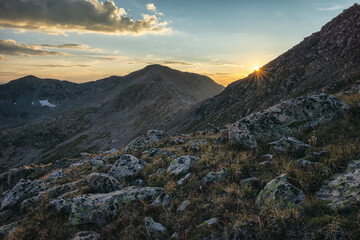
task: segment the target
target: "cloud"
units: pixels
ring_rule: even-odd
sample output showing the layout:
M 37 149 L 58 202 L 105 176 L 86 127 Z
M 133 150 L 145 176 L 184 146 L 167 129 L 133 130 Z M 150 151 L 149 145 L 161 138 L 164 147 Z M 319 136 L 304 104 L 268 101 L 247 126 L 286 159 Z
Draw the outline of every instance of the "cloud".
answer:
M 147 10 L 151 11 L 160 16 L 161 16 L 165 15 L 161 12 L 159 12 L 153 3 L 150 3 L 146 4 L 146 6 Z
M 55 33 L 63 31 L 88 32 L 92 32 L 110 34 L 125 34 L 138 35 L 148 33 L 153 33 L 158 34 L 172 31 L 167 27 L 167 22 L 160 22 L 156 15 L 148 15 L 144 14 L 142 19 L 136 21 L 130 17 L 126 17 L 126 11 L 122 8 L 118 8 L 113 1 L 108 1 L 102 2 L 98 0 L 39 0 L 35 1 L 13 0 L 1 0 L 0 17 L 0 28 L 9 28 L 41 31 L 49 33 Z
M 191 63 L 176 61 L 165 61 L 160 64 L 171 65 L 192 65 Z
M 89 49 L 89 46 L 80 44 L 63 44 L 59 45 L 45 44 L 40 45 L 43 47 L 50 48 L 68 49 L 80 49 L 84 50 Z
M 333 11 L 341 9 L 345 6 L 342 5 L 332 5 L 332 6 L 320 8 L 317 9 L 320 11 Z
M 0 54 L 7 55 L 18 55 L 27 56 L 31 55 L 48 56 L 60 55 L 64 55 L 67 53 L 49 51 L 41 49 L 41 46 L 34 44 L 24 44 L 18 43 L 15 41 L 10 39 L 8 40 L 0 40 Z
M 90 67 L 93 65 L 83 64 L 68 65 L 56 64 L 50 64 L 44 65 L 38 64 L 40 65 L 33 65 L 31 66 L 38 67 L 53 68 L 62 68 L 77 67 Z

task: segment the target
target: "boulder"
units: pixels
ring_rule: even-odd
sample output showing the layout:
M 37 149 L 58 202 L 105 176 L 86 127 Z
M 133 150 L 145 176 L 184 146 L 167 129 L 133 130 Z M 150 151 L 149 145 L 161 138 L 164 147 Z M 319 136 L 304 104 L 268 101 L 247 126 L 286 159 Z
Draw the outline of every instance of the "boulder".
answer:
M 160 141 L 170 136 L 164 131 L 158 130 L 148 130 L 146 134 L 142 136 L 138 137 L 133 140 L 126 146 L 125 151 L 126 152 L 128 152 L 132 150 L 139 150 L 146 149 L 150 148 L 152 144 Z
M 186 183 L 187 180 L 191 177 L 191 173 L 189 173 L 191 172 L 187 173 L 184 177 L 177 181 L 178 186 L 179 185 L 184 185 L 182 184 Z
M 329 201 L 328 205 L 332 208 L 349 208 L 352 206 L 360 206 L 360 160 L 356 160 L 351 162 L 345 172 L 335 175 L 325 182 L 324 184 L 316 194 L 317 199 Z
M 167 170 L 168 173 L 177 175 L 182 174 L 187 174 L 193 164 L 197 161 L 198 161 L 198 158 L 194 156 L 181 156 L 181 157 L 174 159 L 170 164 Z
M 90 191 L 94 193 L 104 193 L 111 192 L 117 190 L 121 188 L 121 184 L 112 176 L 107 174 L 101 173 L 94 173 L 96 172 L 89 174 L 86 178 L 87 184 L 90 188 Z
M 119 179 L 130 176 L 133 176 L 137 174 L 143 170 L 146 163 L 143 161 L 129 154 L 119 155 L 119 160 L 115 163 L 108 173 L 109 174 L 113 176 L 117 179 Z
M 299 206 L 303 203 L 305 196 L 303 192 L 288 182 L 286 174 L 277 177 L 269 182 L 259 194 L 255 201 L 261 205 L 266 204 L 271 204 L 274 206 L 282 208 L 291 208 Z
M 156 222 L 150 217 L 145 217 L 144 221 L 145 221 L 146 232 L 150 238 L 155 239 L 161 238 L 165 236 L 167 232 L 167 229 L 160 223 Z
M 219 132 L 219 129 L 212 124 L 208 123 L 205 129 L 205 132 L 208 134 L 214 134 Z
M 28 199 L 36 195 L 47 188 L 47 184 L 42 181 L 38 180 L 33 181 L 21 179 L 12 189 L 7 191 L 5 194 L 3 201 L 1 203 L 1 210 L 11 207 L 13 207 L 19 203 L 21 203 L 23 200 Z
M 284 101 L 281 103 L 262 111 L 251 114 L 239 120 L 229 128 L 228 133 L 229 138 L 234 144 L 238 145 L 242 148 L 250 149 L 258 147 L 258 141 L 272 141 L 283 136 L 288 136 L 295 135 L 306 130 L 311 129 L 321 123 L 329 121 L 338 115 L 343 113 L 350 108 L 349 106 L 332 95 L 325 94 L 316 95 L 296 98 Z
M 100 234 L 93 231 L 81 231 L 83 232 L 79 232 L 74 235 L 71 240 L 96 240 L 100 239 Z
M 72 200 L 71 213 L 69 218 L 70 224 L 75 225 L 87 223 L 104 224 L 116 213 L 116 209 L 121 205 L 125 205 L 131 202 L 138 200 L 147 201 L 147 200 L 152 201 L 158 197 L 159 195 L 163 193 L 164 189 L 157 187 L 129 187 L 109 193 L 103 194 L 89 194 L 83 195 L 76 197 Z
M 295 157 L 304 157 L 306 152 L 310 147 L 310 145 L 304 143 L 292 137 L 283 137 L 278 140 L 270 143 L 269 144 L 269 145 L 273 150 L 291 155 Z
M 216 183 L 224 180 L 229 174 L 229 170 L 225 168 L 220 169 L 222 170 L 216 172 L 212 171 L 207 174 L 203 179 L 203 182 L 208 183 Z

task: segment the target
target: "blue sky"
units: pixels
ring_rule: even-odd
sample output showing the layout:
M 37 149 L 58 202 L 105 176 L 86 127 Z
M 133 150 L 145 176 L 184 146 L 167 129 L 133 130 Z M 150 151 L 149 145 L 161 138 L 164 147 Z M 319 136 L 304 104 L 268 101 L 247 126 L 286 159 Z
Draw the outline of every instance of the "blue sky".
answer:
M 72 1 L 40 0 L 36 1 L 2 0 L 0 9 L 0 81 L 4 82 L 30 74 L 38 76 L 81 82 L 95 80 L 112 75 L 124 75 L 150 64 L 158 63 L 180 70 L 206 74 L 219 83 L 226 85 L 251 73 L 255 67 L 263 65 L 298 43 L 305 37 L 316 31 L 319 31 L 322 26 L 357 1 L 343 0 L 192 0 L 159 0 L 153 1 L 127 0 L 108 2 L 97 0 L 78 0 Z

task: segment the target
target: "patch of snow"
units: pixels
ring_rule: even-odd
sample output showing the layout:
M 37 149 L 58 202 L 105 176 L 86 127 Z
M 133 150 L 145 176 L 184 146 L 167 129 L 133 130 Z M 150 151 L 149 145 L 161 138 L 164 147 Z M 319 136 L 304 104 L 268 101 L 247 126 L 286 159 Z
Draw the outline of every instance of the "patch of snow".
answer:
M 51 104 L 47 99 L 45 100 L 39 100 L 39 103 L 42 105 L 40 106 L 45 106 L 53 108 L 57 106 L 53 104 Z

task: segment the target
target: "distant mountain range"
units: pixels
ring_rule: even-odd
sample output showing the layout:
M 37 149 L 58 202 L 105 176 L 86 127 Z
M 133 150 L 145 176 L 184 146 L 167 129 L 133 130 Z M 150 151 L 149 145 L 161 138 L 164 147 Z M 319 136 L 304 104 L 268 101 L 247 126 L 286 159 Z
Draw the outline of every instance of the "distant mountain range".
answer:
M 204 75 L 182 72 L 158 65 L 150 65 L 143 69 L 123 77 L 114 76 L 97 81 L 80 84 L 50 79 L 40 79 L 33 76 L 29 76 L 15 80 L 0 86 L 0 119 L 1 127 L 0 154 L 1 164 L 7 166 L 41 160 L 50 160 L 78 154 L 82 151 L 96 151 L 123 146 L 135 137 L 145 132 L 150 128 L 156 128 L 171 120 L 171 116 L 178 112 L 187 110 L 196 104 L 221 92 L 225 88 Z
M 123 77 L 114 76 L 93 82 L 79 84 L 49 79 L 40 79 L 33 76 L 28 76 L 0 86 L 0 163 L 3 168 L 32 162 L 49 161 L 78 155 L 82 151 L 95 152 L 106 149 L 123 147 L 134 138 L 145 133 L 148 129 L 155 128 L 165 130 L 172 134 L 204 129 L 209 122 L 217 125 L 231 123 L 253 112 L 267 108 L 283 100 L 301 96 L 325 92 L 342 94 L 347 92 L 360 91 L 360 6 L 356 4 L 328 23 L 319 31 L 306 38 L 302 42 L 247 77 L 231 84 L 225 89 L 206 76 L 182 72 L 158 65 L 152 65 Z

